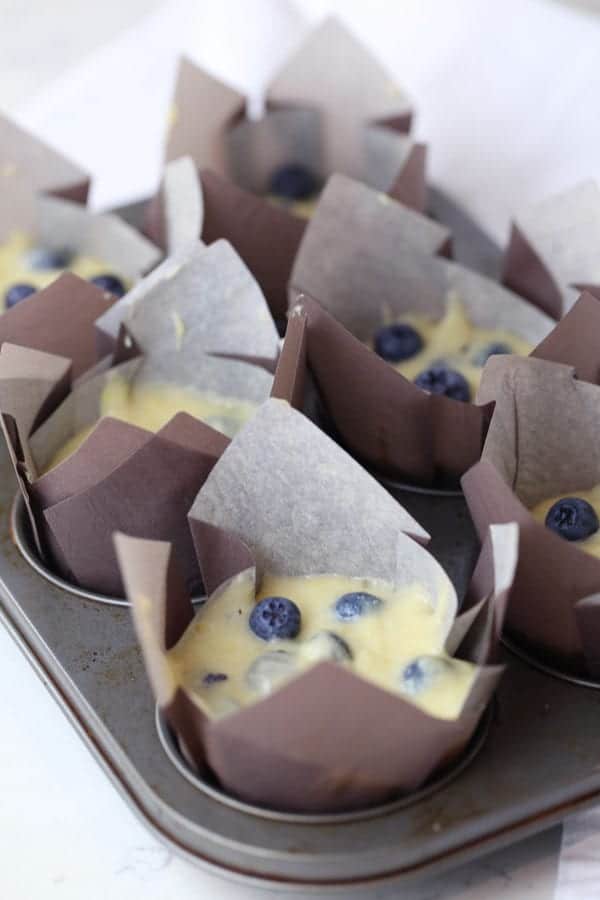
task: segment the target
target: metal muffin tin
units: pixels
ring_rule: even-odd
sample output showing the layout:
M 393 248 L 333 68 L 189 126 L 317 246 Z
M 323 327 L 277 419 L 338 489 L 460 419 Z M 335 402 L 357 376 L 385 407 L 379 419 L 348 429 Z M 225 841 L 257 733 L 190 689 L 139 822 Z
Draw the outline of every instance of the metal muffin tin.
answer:
M 545 675 L 515 658 L 502 680 L 484 744 L 460 771 L 426 794 L 412 797 L 407 805 L 393 805 L 343 820 L 316 822 L 300 817 L 268 817 L 211 791 L 198 789 L 166 753 L 156 722 L 156 711 L 127 609 L 80 598 L 41 578 L 17 549 L 9 522 L 14 483 L 5 453 L 0 457 L 0 607 L 4 621 L 124 797 L 157 835 L 185 857 L 221 874 L 285 891 L 314 889 L 318 895 L 340 892 L 344 895 L 389 881 L 405 882 L 441 870 L 549 826 L 571 811 L 600 800 L 600 728 L 600 694 Z
M 384 885 L 403 884 L 431 875 L 548 827 L 574 811 L 600 801 L 600 693 L 556 678 L 506 651 L 507 669 L 488 720 L 486 736 L 480 731 L 464 760 L 443 778 L 407 800 L 345 817 L 311 817 L 271 815 L 224 796 L 216 785 L 196 784 L 156 711 L 127 608 L 76 595 L 39 567 L 31 554 L 24 517 L 14 516 L 14 534 L 10 514 L 16 484 L 5 450 L 0 451 L 0 612 L 4 623 L 120 792 L 151 830 L 178 853 L 217 874 L 284 893 L 299 891 L 317 896 L 375 892 Z M 433 534 L 432 548 L 462 593 L 478 548 L 462 497 L 386 485 Z M 457 244 L 469 250 L 469 263 L 492 274 L 498 261 L 492 246 L 444 195 L 434 193 L 434 213 L 460 232 Z

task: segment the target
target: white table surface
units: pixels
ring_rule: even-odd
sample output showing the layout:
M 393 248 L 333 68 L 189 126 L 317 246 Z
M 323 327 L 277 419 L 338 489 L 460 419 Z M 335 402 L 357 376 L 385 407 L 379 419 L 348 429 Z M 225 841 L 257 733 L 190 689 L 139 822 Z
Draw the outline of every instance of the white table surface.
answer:
M 404 0 L 402 6 L 381 0 L 325 2 L 318 0 L 222 0 L 218 3 L 177 0 L 105 0 L 96 6 L 69 0 L 0 0 L 0 106 L 71 154 L 98 176 L 93 199 L 101 206 L 147 193 L 157 181 L 160 162 L 160 141 L 177 51 L 183 49 L 238 85 L 257 92 L 287 50 L 298 41 L 309 19 L 318 18 L 325 9 L 336 9 L 362 34 L 414 95 L 419 109 L 418 134 L 432 143 L 431 170 L 502 241 L 516 205 L 590 174 L 600 176 L 598 97 L 600 93 L 600 20 L 567 11 L 548 0 L 509 0 L 493 5 L 481 0 Z M 100 769 L 9 636 L 0 628 L 0 683 L 10 687 L 0 693 L 0 717 L 4 724 L 0 750 L 0 897 L 10 900 L 128 899 L 138 894 L 146 900 L 260 898 L 266 893 L 213 877 L 174 856 L 146 830 Z M 600 896 L 600 812 L 595 811 L 567 825 L 557 884 L 562 828 L 557 828 L 410 890 L 389 893 L 410 900 L 591 900 Z

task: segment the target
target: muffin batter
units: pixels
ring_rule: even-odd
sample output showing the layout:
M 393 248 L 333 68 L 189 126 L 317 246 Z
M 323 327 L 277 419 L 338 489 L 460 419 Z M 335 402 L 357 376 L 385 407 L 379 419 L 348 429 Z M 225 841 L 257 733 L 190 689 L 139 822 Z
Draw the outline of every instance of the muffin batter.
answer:
M 511 332 L 501 329 L 485 329 L 474 326 L 470 321 L 462 303 L 454 293 L 448 296 L 446 314 L 438 321 L 417 313 L 408 313 L 393 322 L 412 326 L 421 338 L 424 346 L 413 355 L 398 362 L 390 362 L 398 372 L 411 381 L 434 364 L 439 363 L 462 374 L 467 381 L 471 392 L 471 400 L 475 397 L 489 349 L 494 345 L 504 344 L 513 354 L 527 356 L 533 349 L 528 343 Z M 375 339 L 369 345 L 375 350 Z
M 100 417 L 110 416 L 153 432 L 159 431 L 177 412 L 185 412 L 205 422 L 214 428 L 231 437 L 250 419 L 256 410 L 254 404 L 226 397 L 210 392 L 201 392 L 171 384 L 146 384 L 134 385 L 116 374 L 104 387 L 100 400 Z M 52 460 L 48 468 L 52 468 L 76 451 L 95 428 L 95 424 L 80 431 L 64 444 Z
M 399 590 L 384 581 L 328 575 L 305 577 L 265 576 L 255 600 L 247 574 L 239 575 L 226 585 L 223 592 L 202 608 L 176 646 L 168 652 L 174 682 L 186 686 L 210 715 L 218 717 L 257 700 L 317 662 L 328 659 L 345 666 L 384 689 L 402 695 L 434 716 L 451 720 L 458 716 L 471 687 L 476 671 L 473 664 L 450 658 L 443 651 L 448 628 L 449 596 L 440 596 L 436 605 L 418 582 Z M 270 597 L 291 599 L 300 612 L 300 627 L 294 639 L 263 639 L 252 630 L 250 616 L 261 600 Z M 352 617 L 353 601 L 346 598 L 358 596 L 372 598 L 358 615 Z
M 87 280 L 109 273 L 113 274 L 109 265 L 91 257 L 76 255 L 66 260 L 67 264 L 63 267 L 42 267 L 44 251 L 39 251 L 32 243 L 30 238 L 24 232 L 15 232 L 0 247 L 0 312 L 6 308 L 5 296 L 7 292 L 13 285 L 26 284 L 39 289 L 46 287 L 52 282 L 66 269 Z M 125 280 L 120 278 L 121 282 L 125 285 Z
M 546 518 L 551 508 L 559 501 L 567 497 L 575 497 L 588 503 L 596 515 L 600 517 L 600 484 L 590 489 L 581 491 L 576 491 L 567 495 L 565 493 L 543 500 L 530 510 L 534 519 L 541 524 L 546 524 Z M 586 537 L 576 539 L 570 538 L 573 545 L 593 556 L 600 558 L 600 529 Z
M 302 200 L 293 200 L 289 201 L 272 194 L 268 194 L 267 198 L 270 202 L 283 207 L 289 212 L 303 219 L 308 220 L 312 217 L 319 199 L 319 195 L 317 194 L 310 198 Z

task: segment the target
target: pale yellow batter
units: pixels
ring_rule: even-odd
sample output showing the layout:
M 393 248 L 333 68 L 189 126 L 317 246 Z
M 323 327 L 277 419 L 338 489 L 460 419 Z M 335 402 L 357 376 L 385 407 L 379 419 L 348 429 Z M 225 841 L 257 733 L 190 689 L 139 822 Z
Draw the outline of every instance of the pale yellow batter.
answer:
M 108 416 L 119 419 L 153 432 L 160 430 L 177 412 L 185 412 L 203 421 L 230 437 L 234 435 L 255 413 L 256 407 L 250 403 L 221 396 L 215 393 L 198 391 L 170 384 L 132 384 L 116 374 L 105 386 L 100 399 L 100 417 Z M 48 468 L 52 468 L 72 454 L 94 430 L 95 424 L 79 432 L 66 442 L 53 458 Z
M 435 363 L 443 361 L 446 366 L 459 372 L 466 378 L 471 390 L 471 399 L 473 399 L 479 386 L 483 366 L 476 363 L 477 358 L 491 343 L 506 343 L 516 355 L 527 356 L 533 347 L 521 338 L 506 330 L 500 329 L 485 329 L 474 326 L 470 321 L 462 303 L 454 293 L 448 297 L 446 313 L 439 321 L 417 313 L 408 313 L 397 319 L 392 319 L 384 323 L 389 325 L 399 323 L 411 325 L 423 338 L 424 345 L 421 351 L 409 359 L 396 363 L 390 363 L 399 372 L 412 382 L 420 373 L 429 368 Z
M 545 524 L 546 515 L 555 502 L 567 496 L 579 498 L 586 501 L 591 505 L 600 519 L 600 485 L 597 485 L 589 490 L 578 491 L 574 491 L 567 494 L 563 493 L 541 501 L 533 508 L 530 511 L 534 519 L 542 524 Z M 600 558 L 600 529 L 585 539 L 569 542 L 573 545 L 591 555 Z
M 324 575 L 305 577 L 264 577 L 255 602 L 272 595 L 292 599 L 301 610 L 301 630 L 295 639 L 265 641 L 255 635 L 249 627 L 249 616 L 255 601 L 248 589 L 247 575 L 232 580 L 221 594 L 201 609 L 176 646 L 169 651 L 174 684 L 183 684 L 210 715 L 218 717 L 257 700 L 309 667 L 324 659 L 332 659 L 384 689 L 401 695 L 434 716 L 451 720 L 458 716 L 474 680 L 476 669 L 472 664 L 448 657 L 444 652 L 450 597 L 440 597 L 436 607 L 419 582 L 398 590 L 380 580 Z M 334 609 L 336 600 L 347 592 L 366 591 L 380 598 L 383 604 L 354 621 L 340 621 Z M 435 673 L 415 691 L 403 678 L 403 671 L 416 657 L 432 657 Z M 347 659 L 333 633 L 345 643 L 353 658 Z
M 286 210 L 303 219 L 309 220 L 313 215 L 320 196 L 317 194 L 307 199 L 294 201 L 288 200 L 272 194 L 268 194 L 267 199 L 271 202 L 286 209 Z
M 39 289 L 46 287 L 62 273 L 63 269 L 32 269 L 28 262 L 28 254 L 34 247 L 29 237 L 24 232 L 13 232 L 9 239 L 0 246 L 0 311 L 3 311 L 6 291 L 15 284 L 30 284 Z M 118 276 L 126 287 L 126 281 L 117 273 L 112 271 L 111 267 L 101 261 L 88 256 L 76 255 L 69 263 L 68 270 L 87 280 L 97 276 L 110 273 Z

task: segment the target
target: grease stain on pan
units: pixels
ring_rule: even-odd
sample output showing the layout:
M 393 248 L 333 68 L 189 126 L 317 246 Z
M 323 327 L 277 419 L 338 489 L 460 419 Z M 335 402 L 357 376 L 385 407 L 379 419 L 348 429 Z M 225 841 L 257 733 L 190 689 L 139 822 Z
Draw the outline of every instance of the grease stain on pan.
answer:
M 121 687 L 136 680 L 141 666 L 141 652 L 136 642 L 116 651 L 110 647 L 101 647 L 81 653 L 75 659 L 80 672 L 91 672 L 96 681 L 102 680 L 112 689 Z
M 468 746 L 456 762 L 428 782 L 423 788 L 408 795 L 368 808 L 346 812 L 325 814 L 316 814 L 288 813 L 261 807 L 239 800 L 222 789 L 216 780 L 205 778 L 194 771 L 181 754 L 177 740 L 158 706 L 156 708 L 156 727 L 161 745 L 168 758 L 182 776 L 193 786 L 218 802 L 235 810 L 261 818 L 298 824 L 315 825 L 339 824 L 362 821 L 385 815 L 416 804 L 428 797 L 458 777 L 470 764 L 484 745 L 493 718 L 495 705 L 493 701 L 483 714 L 478 726 Z

